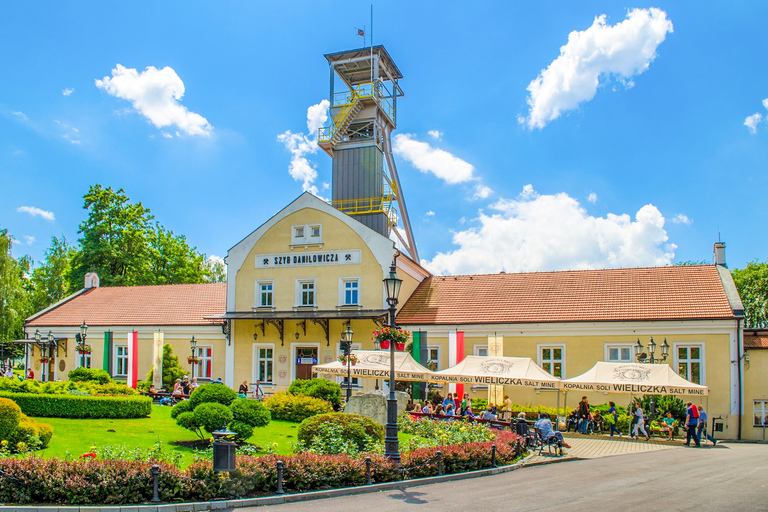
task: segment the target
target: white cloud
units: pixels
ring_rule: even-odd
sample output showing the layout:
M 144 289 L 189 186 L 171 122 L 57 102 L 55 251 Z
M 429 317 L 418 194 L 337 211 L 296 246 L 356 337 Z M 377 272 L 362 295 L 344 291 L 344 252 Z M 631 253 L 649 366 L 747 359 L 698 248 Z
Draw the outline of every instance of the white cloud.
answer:
M 19 111 L 13 111 L 12 114 L 26 121 L 28 118 L 23 112 Z
M 27 213 L 34 217 L 38 216 L 50 221 L 56 220 L 53 212 L 48 211 L 32 206 L 22 206 L 17 208 L 17 212 L 23 213 Z
M 631 78 L 642 73 L 656 57 L 656 49 L 673 30 L 672 22 L 668 20 L 664 11 L 656 8 L 630 10 L 625 20 L 613 26 L 607 25 L 605 15 L 597 16 L 591 27 L 583 31 L 572 31 L 568 37 L 568 43 L 560 48 L 560 55 L 530 83 L 527 89 L 530 94 L 527 100 L 529 107 L 528 117 L 518 119 L 531 129 L 542 128 L 549 122 L 559 117 L 563 111 L 573 110 L 582 102 L 592 100 L 603 78 L 603 84 L 610 76 L 614 76 L 627 85 L 632 86 Z
M 427 212 L 426 211 L 425 217 L 431 217 L 435 216 L 435 212 L 431 210 Z
M 597 194 L 593 192 L 591 192 L 588 196 L 587 198 L 588 202 L 595 204 L 597 201 Z
M 69 96 L 76 90 L 73 88 L 66 88 L 62 90 L 62 94 L 65 96 Z
M 443 133 L 437 130 L 429 130 L 428 133 L 429 136 L 438 141 L 442 139 Z
M 693 220 L 687 217 L 685 214 L 680 213 L 676 215 L 671 219 L 672 223 L 689 225 L 693 223 Z
M 393 152 L 406 160 L 423 173 L 429 172 L 450 184 L 457 184 L 473 180 L 474 167 L 467 162 L 441 149 L 434 148 L 428 143 L 415 140 L 413 134 L 399 134 L 394 137 Z
M 54 123 L 58 125 L 64 132 L 61 137 L 67 140 L 73 144 L 78 144 L 78 146 L 81 142 L 79 136 L 79 132 L 78 128 L 72 126 L 57 120 L 54 120 Z
M 476 185 L 474 195 L 471 197 L 474 199 L 485 199 L 489 197 L 493 193 L 492 189 L 482 184 Z
M 303 190 L 319 196 L 317 187 L 314 183 L 318 176 L 315 166 L 305 157 L 317 152 L 319 148 L 317 144 L 317 130 L 327 122 L 327 111 L 330 105 L 329 100 L 324 100 L 307 108 L 307 126 L 309 134 L 299 133 L 293 133 L 289 130 L 277 136 L 277 140 L 285 145 L 292 155 L 289 170 L 290 175 L 297 181 L 301 181 Z
M 35 236 L 25 235 L 23 237 L 25 245 L 31 246 L 36 240 Z
M 745 119 L 744 124 L 747 127 L 751 134 L 756 134 L 758 125 L 762 121 L 763 117 L 761 113 L 756 113 L 750 116 Z
M 134 109 L 151 121 L 155 127 L 160 128 L 174 125 L 188 135 L 198 135 L 209 136 L 213 128 L 203 116 L 190 111 L 179 103 L 185 92 L 185 87 L 181 79 L 172 68 L 166 67 L 159 70 L 152 66 L 148 67 L 141 73 L 118 64 L 112 71 L 112 77 L 105 77 L 101 80 L 94 80 L 97 87 L 116 97 L 131 101 Z
M 453 242 L 459 247 L 451 252 L 437 254 L 431 261 L 421 261 L 427 268 L 437 274 L 491 273 L 503 270 L 514 272 L 669 265 L 674 257 L 675 245 L 669 243 L 664 227 L 665 219 L 656 207 L 650 204 L 643 206 L 635 215 L 634 221 L 628 214 L 608 214 L 605 218 L 590 216 L 577 200 L 564 193 L 553 195 L 540 195 L 528 184 L 517 199 L 509 200 L 502 199 L 491 207 L 499 212 L 488 216 L 481 211 L 477 220 L 481 225 L 453 233 Z

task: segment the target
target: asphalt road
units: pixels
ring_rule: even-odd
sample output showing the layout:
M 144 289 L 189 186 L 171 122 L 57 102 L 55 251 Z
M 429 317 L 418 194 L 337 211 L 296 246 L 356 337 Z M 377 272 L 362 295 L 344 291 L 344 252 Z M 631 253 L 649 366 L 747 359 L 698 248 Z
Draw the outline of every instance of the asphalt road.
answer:
M 551 510 L 605 512 L 634 510 L 671 512 L 676 511 L 768 511 L 768 445 L 718 443 L 717 448 L 705 449 L 684 448 L 567 462 L 525 468 L 504 474 L 390 491 L 256 508 L 255 512 L 327 511 L 332 512 L 353 511 L 382 512 L 418 509 L 443 512 L 452 511 L 528 511 Z

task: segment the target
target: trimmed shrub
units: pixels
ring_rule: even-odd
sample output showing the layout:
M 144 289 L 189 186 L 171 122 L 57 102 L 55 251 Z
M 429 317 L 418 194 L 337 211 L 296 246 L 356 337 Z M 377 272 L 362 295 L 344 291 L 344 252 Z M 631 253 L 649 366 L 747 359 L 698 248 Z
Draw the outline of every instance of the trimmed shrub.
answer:
M 236 432 L 235 441 L 245 441 L 252 436 L 254 431 L 254 427 L 247 423 L 240 421 L 234 421 L 230 423 L 228 428 L 232 431 Z
M 341 413 L 331 413 L 312 416 L 302 421 L 298 429 L 297 436 L 298 440 L 309 445 L 325 426 L 329 424 L 335 424 L 341 427 L 340 434 L 343 438 L 354 442 L 359 450 L 363 450 L 372 441 L 379 443 L 384 440 L 384 431 L 383 427 L 370 418 L 361 415 Z
M 294 395 L 284 392 L 280 392 L 275 394 L 265 401 L 265 406 L 270 410 L 272 419 L 288 421 L 299 423 L 309 417 L 319 414 L 326 414 L 332 412 L 332 407 L 328 402 L 316 398 L 299 395 Z
M 231 403 L 230 409 L 233 415 L 234 421 L 244 423 L 252 427 L 262 427 L 268 425 L 271 419 L 271 413 L 264 404 L 255 400 L 244 399 L 238 398 Z
M 36 422 L 38 429 L 38 435 L 40 439 L 41 443 L 41 448 L 47 448 L 53 436 L 54 430 L 52 425 L 46 423 Z
M 187 412 L 191 412 L 192 410 L 191 402 L 188 400 L 183 400 L 172 407 L 170 415 L 172 419 L 176 419 L 181 414 Z
M 124 383 L 114 382 L 108 382 L 105 384 L 101 384 L 96 381 L 82 381 L 48 382 L 42 383 L 38 381 L 27 379 L 20 381 L 13 379 L 0 379 L 0 391 L 15 393 L 56 394 L 76 394 L 79 392 L 94 396 L 133 395 L 139 395 L 138 391 L 125 385 Z
M 196 421 L 194 413 L 190 411 L 186 411 L 188 412 L 183 412 L 176 417 L 176 423 L 183 428 L 197 432 L 201 426 Z
M 106 384 L 112 381 L 112 380 L 108 372 L 102 369 L 99 369 L 80 367 L 73 370 L 68 373 L 68 379 L 73 382 L 85 382 L 94 381 L 100 384 Z
M 0 398 L 0 439 L 9 439 L 10 435 L 16 430 L 21 420 L 22 412 L 19 406 L 11 400 L 6 398 Z
M 227 406 L 214 402 L 207 402 L 195 407 L 193 413 L 195 421 L 198 425 L 209 433 L 216 431 L 229 424 L 233 418 L 233 414 Z
M 149 416 L 151 412 L 152 399 L 150 397 L 134 396 L 85 396 L 49 394 L 13 393 L 0 392 L 0 397 L 8 398 L 16 402 L 24 413 L 36 417 L 87 418 L 137 418 Z
M 288 388 L 288 392 L 295 395 L 303 395 L 321 399 L 326 401 L 336 408 L 341 407 L 341 387 L 338 383 L 322 378 L 316 378 L 308 380 L 297 379 L 293 381 Z
M 196 409 L 199 404 L 210 402 L 216 402 L 228 407 L 234 400 L 238 398 L 237 393 L 233 390 L 226 386 L 221 384 L 208 384 L 198 387 L 190 396 L 190 400 L 192 409 Z

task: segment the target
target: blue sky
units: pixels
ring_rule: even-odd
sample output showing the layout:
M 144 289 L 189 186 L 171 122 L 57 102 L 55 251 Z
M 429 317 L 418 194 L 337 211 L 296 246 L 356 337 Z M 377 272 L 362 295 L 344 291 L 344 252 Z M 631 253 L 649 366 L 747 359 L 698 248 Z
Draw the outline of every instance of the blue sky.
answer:
M 690 259 L 711 261 L 712 245 L 720 232 L 731 268 L 768 256 L 763 199 L 768 183 L 768 65 L 767 2 L 664 2 L 624 5 L 608 2 L 485 2 L 374 2 L 374 44 L 384 44 L 404 75 L 395 142 L 398 166 L 421 259 L 437 273 L 460 273 L 656 265 Z M 328 98 L 328 68 L 323 54 L 362 46 L 356 27 L 370 29 L 369 2 L 139 2 L 122 5 L 99 2 L 4 2 L 0 16 L 0 225 L 18 239 L 13 253 L 40 259 L 54 234 L 76 241 L 78 224 L 86 217 L 81 196 L 95 183 L 124 189 L 133 200 L 141 200 L 166 227 L 184 235 L 203 253 L 219 256 L 307 188 L 327 198 L 332 162 L 322 151 L 289 151 L 281 134 L 312 143 L 306 110 Z M 316 124 L 322 113 L 317 107 L 310 115 Z

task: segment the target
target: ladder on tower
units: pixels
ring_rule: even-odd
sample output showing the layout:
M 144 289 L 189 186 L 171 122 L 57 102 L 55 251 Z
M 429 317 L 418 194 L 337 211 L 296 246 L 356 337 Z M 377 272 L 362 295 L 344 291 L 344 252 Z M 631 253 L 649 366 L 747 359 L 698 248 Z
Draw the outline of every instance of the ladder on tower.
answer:
M 341 109 L 334 118 L 333 123 L 333 134 L 330 141 L 332 145 L 340 142 L 350 123 L 357 115 L 363 107 L 361 99 L 357 91 L 353 90 L 349 100 Z

